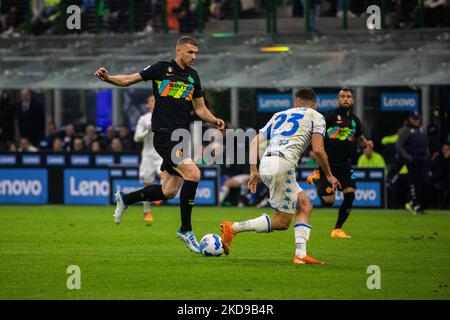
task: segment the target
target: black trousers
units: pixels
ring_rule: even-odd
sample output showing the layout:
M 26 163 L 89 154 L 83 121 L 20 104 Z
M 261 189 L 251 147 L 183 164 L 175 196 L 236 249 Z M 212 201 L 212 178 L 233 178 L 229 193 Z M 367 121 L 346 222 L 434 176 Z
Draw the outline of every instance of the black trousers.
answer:
M 431 182 L 429 174 L 429 167 L 427 162 L 423 161 L 415 161 L 407 164 L 408 172 L 408 182 L 410 190 L 410 197 L 415 206 L 417 204 L 423 207 L 427 204 L 428 198 L 428 190 L 430 190 Z

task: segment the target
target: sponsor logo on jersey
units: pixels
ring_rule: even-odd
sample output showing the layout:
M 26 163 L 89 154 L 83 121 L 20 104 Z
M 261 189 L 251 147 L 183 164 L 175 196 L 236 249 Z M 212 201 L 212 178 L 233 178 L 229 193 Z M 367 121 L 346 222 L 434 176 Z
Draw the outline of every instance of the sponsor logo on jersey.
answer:
M 334 139 L 344 141 L 344 140 L 353 141 L 354 135 L 356 130 L 353 128 L 343 127 L 339 127 L 335 126 L 337 127 L 330 127 L 327 131 L 327 135 L 330 139 Z
M 183 99 L 187 101 L 191 101 L 194 90 L 194 85 L 185 83 L 181 81 L 171 81 L 167 79 L 162 81 L 155 80 L 158 87 L 158 94 L 162 97 L 172 97 L 176 99 Z

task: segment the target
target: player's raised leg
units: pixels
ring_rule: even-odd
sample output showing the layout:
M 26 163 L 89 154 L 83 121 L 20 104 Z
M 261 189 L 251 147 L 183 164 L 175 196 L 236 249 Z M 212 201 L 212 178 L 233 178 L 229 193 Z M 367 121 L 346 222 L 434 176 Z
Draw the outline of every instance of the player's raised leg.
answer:
M 143 201 L 148 201 L 165 200 L 170 199 L 170 195 L 166 196 L 163 192 L 162 185 L 150 185 L 131 193 L 127 194 L 118 191 L 115 196 L 116 200 L 116 207 L 114 215 L 114 220 L 118 225 L 121 221 L 124 213 L 127 208 L 131 204 Z
M 310 237 L 311 230 L 311 226 L 309 222 L 313 207 L 310 201 L 303 190 L 298 195 L 298 208 L 295 220 L 294 230 L 295 234 L 295 245 L 294 264 L 324 264 L 325 262 L 313 258 L 307 255 L 307 243 Z
M 250 232 L 265 233 L 270 232 L 273 230 L 285 230 L 289 228 L 290 223 L 292 219 L 292 214 L 287 213 L 278 211 L 274 211 L 276 212 L 271 216 L 264 214 L 258 217 L 248 220 L 239 222 L 227 221 L 223 222 L 221 226 L 222 236 L 222 240 L 224 245 L 225 253 L 229 255 L 229 251 L 232 240 L 237 233 L 246 232 Z
M 307 177 L 306 182 L 310 184 L 314 184 L 315 185 L 318 192 L 319 197 L 321 200 L 322 205 L 327 206 L 325 207 L 330 207 L 334 204 L 335 200 L 335 193 L 333 188 L 329 182 L 325 179 L 321 179 L 321 170 L 315 170 Z

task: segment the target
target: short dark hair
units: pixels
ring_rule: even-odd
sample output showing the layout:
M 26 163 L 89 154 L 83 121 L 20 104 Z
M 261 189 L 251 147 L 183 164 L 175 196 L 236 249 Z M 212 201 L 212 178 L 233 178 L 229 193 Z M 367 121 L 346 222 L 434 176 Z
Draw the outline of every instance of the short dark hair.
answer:
M 179 38 L 176 45 L 177 47 L 181 45 L 188 44 L 194 45 L 194 46 L 198 47 L 198 41 L 194 38 L 190 36 L 183 36 Z
M 344 91 L 344 92 L 347 91 L 351 92 L 353 95 L 353 90 L 351 88 L 347 87 L 342 87 L 339 92 Z
M 295 93 L 295 97 L 300 99 L 301 100 L 307 101 L 316 102 L 316 96 L 315 91 L 311 88 L 304 88 L 297 90 L 297 92 Z

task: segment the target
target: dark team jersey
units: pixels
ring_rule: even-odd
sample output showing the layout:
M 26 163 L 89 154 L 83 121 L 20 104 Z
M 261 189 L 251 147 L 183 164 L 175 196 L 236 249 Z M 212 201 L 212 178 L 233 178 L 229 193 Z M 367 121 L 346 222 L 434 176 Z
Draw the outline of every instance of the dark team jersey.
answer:
M 350 162 L 353 155 L 356 149 L 356 140 L 364 134 L 360 119 L 351 111 L 349 116 L 339 108 L 328 112 L 325 114 L 326 126 L 325 149 L 329 159 L 330 164 L 341 164 Z
M 181 128 L 188 128 L 190 120 L 190 112 L 193 106 L 192 99 L 202 97 L 202 90 L 199 75 L 194 69 L 187 67 L 183 70 L 174 60 L 155 63 L 141 71 L 140 74 L 143 80 L 152 80 L 153 87 L 153 91 L 155 98 L 155 107 L 152 116 L 152 130 L 156 132 L 161 132 L 170 133 L 176 129 Z

